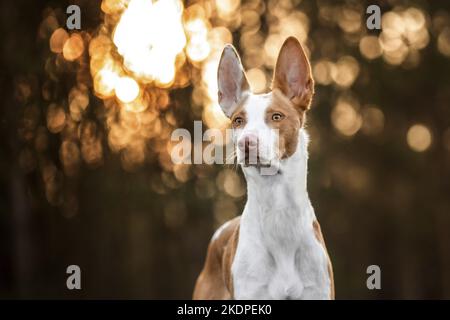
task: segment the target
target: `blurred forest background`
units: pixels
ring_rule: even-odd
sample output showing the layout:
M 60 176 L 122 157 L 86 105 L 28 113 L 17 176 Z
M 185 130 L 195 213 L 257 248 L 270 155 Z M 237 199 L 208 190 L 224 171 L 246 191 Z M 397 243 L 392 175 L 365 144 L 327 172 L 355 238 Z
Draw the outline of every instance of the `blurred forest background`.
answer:
M 311 137 L 308 188 L 334 265 L 337 299 L 450 298 L 450 5 L 447 1 L 401 0 L 372 1 L 290 0 L 272 1 L 250 0 L 196 1 L 104 0 L 2 1 L 0 6 L 2 42 L 0 92 L 3 99 L 0 120 L 0 298 L 190 298 L 196 278 L 204 261 L 207 244 L 216 227 L 242 211 L 245 200 L 245 183 L 239 170 L 219 165 L 174 165 L 169 158 L 171 132 L 176 128 L 192 128 L 194 120 L 203 120 L 204 128 L 227 125 L 217 106 L 216 66 L 224 43 L 231 42 L 238 48 L 254 91 L 261 92 L 268 89 L 275 60 L 283 39 L 293 34 L 307 46 L 311 58 L 317 93 L 307 120 Z M 374 263 L 382 267 L 382 290 L 369 291 L 366 287 L 366 267 Z M 66 268 L 73 263 L 82 269 L 82 291 L 66 290 Z M 377 3 L 382 11 L 382 30 L 366 30 L 366 7 Z M 81 7 L 81 30 L 66 29 L 66 8 L 73 3 Z

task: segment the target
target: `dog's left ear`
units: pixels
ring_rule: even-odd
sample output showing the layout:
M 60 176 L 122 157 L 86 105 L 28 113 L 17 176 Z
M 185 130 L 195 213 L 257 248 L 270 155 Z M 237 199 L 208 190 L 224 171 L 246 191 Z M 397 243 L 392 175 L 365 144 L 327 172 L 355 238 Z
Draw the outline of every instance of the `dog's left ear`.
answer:
M 273 82 L 272 89 L 278 89 L 288 98 L 292 101 L 294 105 L 304 111 L 309 109 L 314 92 L 314 82 L 312 77 L 310 63 L 299 41 L 294 37 L 289 37 L 284 42 L 280 51 L 276 64 Z

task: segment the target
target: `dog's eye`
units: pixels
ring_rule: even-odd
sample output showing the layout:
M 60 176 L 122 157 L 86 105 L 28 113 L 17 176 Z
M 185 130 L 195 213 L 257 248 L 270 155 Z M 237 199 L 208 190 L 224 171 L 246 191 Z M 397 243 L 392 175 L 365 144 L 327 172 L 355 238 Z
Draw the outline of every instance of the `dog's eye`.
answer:
M 245 120 L 241 117 L 236 117 L 235 119 L 234 117 L 233 124 L 238 127 L 242 125 L 243 125 L 244 121 Z
M 274 113 L 272 116 L 272 120 L 275 121 L 279 121 L 283 119 L 285 117 L 280 113 Z

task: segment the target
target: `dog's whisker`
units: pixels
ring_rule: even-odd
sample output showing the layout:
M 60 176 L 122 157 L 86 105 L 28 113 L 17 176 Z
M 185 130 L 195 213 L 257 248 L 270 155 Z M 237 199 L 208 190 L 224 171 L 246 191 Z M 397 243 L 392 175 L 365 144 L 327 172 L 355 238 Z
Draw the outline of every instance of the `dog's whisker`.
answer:
M 230 164 L 228 163 L 232 162 L 234 163 L 235 158 L 236 160 L 237 154 L 235 150 L 230 154 L 228 155 L 225 161 L 226 164 Z

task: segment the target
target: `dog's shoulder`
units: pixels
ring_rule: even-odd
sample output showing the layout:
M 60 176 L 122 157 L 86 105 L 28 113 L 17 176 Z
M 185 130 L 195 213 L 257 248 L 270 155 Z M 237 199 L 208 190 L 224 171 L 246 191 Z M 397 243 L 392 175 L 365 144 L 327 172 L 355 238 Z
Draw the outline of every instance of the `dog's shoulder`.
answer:
M 240 223 L 240 216 L 238 216 L 222 224 L 215 232 L 211 240 L 211 243 L 214 243 L 220 247 L 224 246 L 229 241 L 231 236 L 235 231 L 235 229 L 239 227 Z
M 231 269 L 233 263 L 237 248 L 239 239 L 240 221 L 240 216 L 239 216 L 230 221 L 227 227 L 226 234 L 224 235 L 227 239 L 222 260 L 222 264 L 224 272 L 224 280 L 227 287 L 232 296 L 234 291 L 233 284 Z
M 228 299 L 233 298 L 233 289 L 231 271 L 231 266 L 233 262 L 239 238 L 240 220 L 240 216 L 224 223 L 214 234 L 209 244 L 205 264 L 203 269 L 197 281 L 194 291 L 193 299 Z
M 334 279 L 333 270 L 330 257 L 329 256 L 326 246 L 319 222 L 315 219 L 314 218 L 313 225 L 314 233 L 317 240 L 320 242 L 324 249 L 327 255 L 328 261 L 328 269 L 330 280 L 331 285 L 330 292 L 330 299 L 334 299 L 335 298 Z

